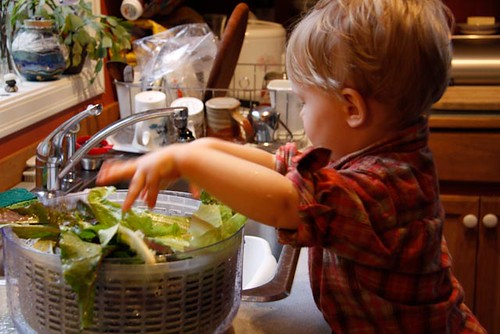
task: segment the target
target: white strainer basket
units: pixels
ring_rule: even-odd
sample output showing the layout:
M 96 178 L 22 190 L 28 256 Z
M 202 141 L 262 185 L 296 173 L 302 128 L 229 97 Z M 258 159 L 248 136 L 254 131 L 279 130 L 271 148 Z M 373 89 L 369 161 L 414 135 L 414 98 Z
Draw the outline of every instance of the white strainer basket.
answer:
M 230 327 L 240 305 L 242 272 L 242 250 L 243 228 L 232 237 L 211 246 L 183 253 L 183 258 L 176 261 L 151 265 L 117 264 L 107 260 L 99 270 L 96 286 L 94 309 L 94 325 L 81 333 L 223 333 Z M 9 229 L 3 229 L 7 293 L 11 315 L 17 330 L 21 333 L 79 333 L 79 317 L 76 295 L 63 280 L 59 256 L 40 252 L 31 248 Z M 196 210 L 200 202 L 178 193 L 166 192 L 159 195 L 156 211 L 174 215 L 187 215 Z M 110 200 L 122 202 L 126 193 L 119 190 Z M 64 201 L 76 199 L 83 195 L 64 196 Z

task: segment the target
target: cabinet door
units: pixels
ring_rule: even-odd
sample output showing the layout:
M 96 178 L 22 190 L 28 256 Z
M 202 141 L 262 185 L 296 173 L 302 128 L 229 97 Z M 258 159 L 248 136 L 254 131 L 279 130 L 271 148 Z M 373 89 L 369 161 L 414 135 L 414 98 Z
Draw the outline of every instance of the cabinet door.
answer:
M 500 197 L 482 197 L 481 200 L 479 226 L 479 244 L 477 262 L 477 269 L 476 302 L 475 309 L 477 317 L 489 333 L 494 334 L 500 334 L 500 221 Z M 495 220 L 497 222 L 494 227 Z
M 478 220 L 479 204 L 479 196 L 466 196 L 442 195 L 441 199 L 446 213 L 443 233 L 447 242 L 449 250 L 453 260 L 452 266 L 452 270 L 464 289 L 465 295 L 465 304 L 473 311 L 476 303 L 474 301 L 475 291 L 476 256 L 478 241 L 478 225 L 474 226 L 473 222 Z

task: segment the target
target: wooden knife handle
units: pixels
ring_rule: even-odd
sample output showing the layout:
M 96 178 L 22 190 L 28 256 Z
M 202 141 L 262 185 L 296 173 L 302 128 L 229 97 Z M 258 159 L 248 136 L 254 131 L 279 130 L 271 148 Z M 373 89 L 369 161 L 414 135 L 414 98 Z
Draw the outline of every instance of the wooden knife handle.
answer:
M 215 96 L 223 96 L 227 94 L 224 90 L 228 89 L 236 67 L 243 43 L 247 26 L 249 13 L 249 8 L 247 4 L 243 3 L 239 3 L 235 8 L 228 19 L 227 24 L 222 36 L 207 83 L 207 87 L 204 98 L 204 102 Z

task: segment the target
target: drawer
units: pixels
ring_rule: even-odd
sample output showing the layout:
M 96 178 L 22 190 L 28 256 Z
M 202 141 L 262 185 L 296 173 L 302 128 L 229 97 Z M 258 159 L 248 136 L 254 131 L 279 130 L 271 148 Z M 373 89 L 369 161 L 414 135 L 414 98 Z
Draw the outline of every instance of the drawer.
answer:
M 500 133 L 493 131 L 476 132 L 472 131 L 431 131 L 429 145 L 433 153 L 436 163 L 439 177 L 441 181 L 493 182 L 500 182 Z

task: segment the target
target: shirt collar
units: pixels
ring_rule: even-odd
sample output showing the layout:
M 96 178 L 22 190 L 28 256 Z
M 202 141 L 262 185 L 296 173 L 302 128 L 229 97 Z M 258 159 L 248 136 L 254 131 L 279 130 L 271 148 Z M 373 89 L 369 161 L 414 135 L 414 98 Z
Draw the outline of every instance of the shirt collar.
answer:
M 338 170 L 344 167 L 361 156 L 373 155 L 390 152 L 402 152 L 418 150 L 427 146 L 427 141 L 429 133 L 427 116 L 421 116 L 416 122 L 390 136 L 362 149 L 347 155 L 335 161 L 331 161 L 331 166 Z

